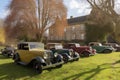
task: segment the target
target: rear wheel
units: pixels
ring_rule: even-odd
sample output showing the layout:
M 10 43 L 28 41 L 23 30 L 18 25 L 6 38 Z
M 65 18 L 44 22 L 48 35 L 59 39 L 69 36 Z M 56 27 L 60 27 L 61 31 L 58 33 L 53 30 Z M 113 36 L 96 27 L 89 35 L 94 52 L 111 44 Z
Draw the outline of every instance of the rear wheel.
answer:
M 33 63 L 33 67 L 37 73 L 41 74 L 42 72 L 42 67 L 40 62 L 38 61 L 34 61 Z
M 16 63 L 17 65 L 20 60 L 19 54 L 17 52 L 13 57 L 15 63 Z
M 90 55 L 90 53 L 86 51 L 82 53 L 83 55 L 83 57 L 89 57 Z
M 102 52 L 106 53 L 111 53 L 113 51 L 111 50 L 107 49 Z
M 58 65 L 57 64 L 56 68 L 61 68 L 62 66 L 62 64 Z
M 78 58 L 74 61 L 78 61 L 80 59 Z

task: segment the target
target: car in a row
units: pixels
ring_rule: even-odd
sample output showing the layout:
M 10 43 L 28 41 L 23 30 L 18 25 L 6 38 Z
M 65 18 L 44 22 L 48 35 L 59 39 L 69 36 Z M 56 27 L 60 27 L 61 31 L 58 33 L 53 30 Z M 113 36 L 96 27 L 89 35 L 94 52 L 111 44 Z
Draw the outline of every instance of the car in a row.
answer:
M 53 68 L 61 68 L 63 64 L 68 62 L 70 61 L 74 62 L 72 61 L 78 61 L 80 57 L 89 57 L 90 55 L 94 55 L 97 53 L 95 52 L 100 53 L 112 53 L 110 52 L 117 50 L 115 49 L 111 46 L 104 46 L 101 44 L 97 42 L 92 42 L 88 44 L 90 45 L 86 46 L 80 46 L 80 44 L 76 43 L 67 43 L 63 44 L 59 43 L 47 43 L 45 46 L 43 43 L 37 42 L 21 42 L 17 44 L 17 49 L 15 49 L 11 47 L 7 47 L 1 50 L 2 54 L 2 55 L 7 56 L 12 56 L 13 59 L 16 64 L 27 65 L 31 66 L 36 72 L 41 73 L 44 69 L 51 70 Z

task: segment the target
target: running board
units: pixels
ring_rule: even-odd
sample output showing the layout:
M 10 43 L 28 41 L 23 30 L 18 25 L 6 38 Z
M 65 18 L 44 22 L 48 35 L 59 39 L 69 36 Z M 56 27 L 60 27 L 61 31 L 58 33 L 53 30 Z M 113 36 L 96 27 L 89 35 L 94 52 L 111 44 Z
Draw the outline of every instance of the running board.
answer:
M 64 63 L 63 61 L 58 63 L 48 65 L 46 66 L 42 66 L 42 69 L 46 69 L 55 67 Z

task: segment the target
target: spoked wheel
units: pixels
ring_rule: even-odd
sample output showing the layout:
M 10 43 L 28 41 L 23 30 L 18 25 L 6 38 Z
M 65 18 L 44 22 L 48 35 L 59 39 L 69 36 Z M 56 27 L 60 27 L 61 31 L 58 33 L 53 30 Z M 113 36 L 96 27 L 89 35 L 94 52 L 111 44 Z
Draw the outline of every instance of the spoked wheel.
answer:
M 40 62 L 36 61 L 34 62 L 33 63 L 33 67 L 37 73 L 41 74 L 42 72 L 42 67 Z

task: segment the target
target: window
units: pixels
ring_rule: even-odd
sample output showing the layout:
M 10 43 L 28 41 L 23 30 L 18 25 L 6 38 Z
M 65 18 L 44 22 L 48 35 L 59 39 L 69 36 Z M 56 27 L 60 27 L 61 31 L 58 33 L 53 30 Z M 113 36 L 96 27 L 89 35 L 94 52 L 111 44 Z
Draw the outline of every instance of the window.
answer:
M 18 44 L 18 49 L 21 50 L 29 50 L 28 44 Z
M 81 24 L 80 28 L 81 26 L 81 30 L 84 30 L 85 27 L 84 24 Z
M 82 40 L 85 38 L 85 34 L 84 36 L 83 32 L 80 36 Z

